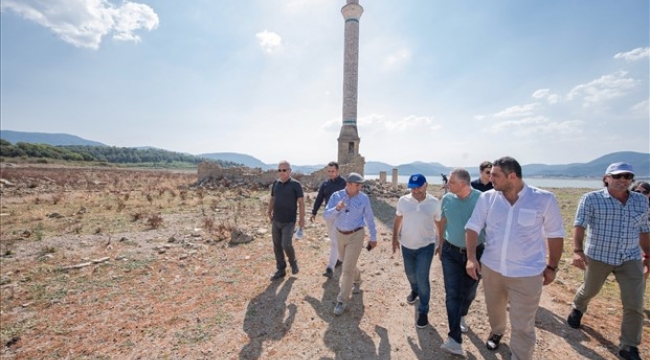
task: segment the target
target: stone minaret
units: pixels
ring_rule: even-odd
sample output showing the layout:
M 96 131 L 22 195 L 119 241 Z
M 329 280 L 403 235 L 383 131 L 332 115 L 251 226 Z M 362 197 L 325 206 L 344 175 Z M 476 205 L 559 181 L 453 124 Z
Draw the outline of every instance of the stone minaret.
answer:
M 363 168 L 365 164 L 365 159 L 359 155 L 359 146 L 360 140 L 357 129 L 357 106 L 358 84 L 358 64 L 359 42 L 359 20 L 363 12 L 363 8 L 358 4 L 359 0 L 347 0 L 347 4 L 341 8 L 341 12 L 345 20 L 344 43 L 344 65 L 342 125 L 338 141 L 338 161 L 340 165 L 350 164 L 353 169 L 363 175 Z

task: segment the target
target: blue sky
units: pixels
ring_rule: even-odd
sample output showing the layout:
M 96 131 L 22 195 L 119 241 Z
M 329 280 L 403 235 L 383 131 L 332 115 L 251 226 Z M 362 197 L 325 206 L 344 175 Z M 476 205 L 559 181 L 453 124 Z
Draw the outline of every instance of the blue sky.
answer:
M 132 2 L 97 0 L 2 0 L 0 24 L 0 125 L 5 130 L 72 134 L 114 146 L 151 146 L 187 153 L 243 152 L 271 164 L 283 159 L 299 165 L 320 164 L 335 159 L 342 112 L 343 42 L 344 23 L 340 12 L 345 0 L 202 0 L 180 1 L 147 0 Z M 358 126 L 361 154 L 369 161 L 381 161 L 396 165 L 415 161 L 438 162 L 448 166 L 472 166 L 507 155 L 517 158 L 522 164 L 586 162 L 614 151 L 650 152 L 649 59 L 650 10 L 648 0 L 526 1 L 360 0 L 364 10 L 360 23 Z

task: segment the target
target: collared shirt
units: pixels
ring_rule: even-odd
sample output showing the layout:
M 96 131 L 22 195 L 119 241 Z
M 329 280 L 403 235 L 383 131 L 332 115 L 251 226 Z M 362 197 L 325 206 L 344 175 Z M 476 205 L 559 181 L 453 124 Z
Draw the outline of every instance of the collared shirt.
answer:
M 440 201 L 433 196 L 427 193 L 425 198 L 421 202 L 416 199 L 410 193 L 403 196 L 398 200 L 396 214 L 403 217 L 402 221 L 400 243 L 405 247 L 409 249 L 416 250 L 436 242 L 437 238 L 435 225 L 435 221 L 439 221 L 441 216 Z
M 459 198 L 457 195 L 450 192 L 443 196 L 441 208 L 441 217 L 446 219 L 444 234 L 445 240 L 457 247 L 462 248 L 466 248 L 465 237 L 465 226 L 470 217 L 477 202 L 481 194 L 479 190 L 472 188 L 469 195 L 463 199 Z M 479 234 L 479 240 L 477 245 L 485 242 L 485 232 L 483 229 Z
M 302 186 L 298 181 L 292 178 L 290 178 L 285 182 L 278 180 L 273 183 L 271 191 L 271 195 L 273 198 L 273 220 L 284 223 L 296 222 L 298 205 L 297 204 L 298 199 L 304 197 Z
M 473 188 L 482 192 L 485 192 L 494 188 L 492 182 L 488 182 L 487 184 L 483 184 L 480 178 L 479 178 L 470 182 L 470 186 Z
M 312 215 L 316 215 L 323 202 L 325 202 L 326 206 L 329 199 L 334 192 L 344 189 L 346 185 L 346 181 L 340 176 L 337 176 L 334 180 L 330 179 L 326 180 L 320 185 L 318 193 L 312 209 Z
M 626 261 L 640 259 L 641 255 L 639 243 L 639 234 L 650 232 L 648 221 L 649 206 L 646 197 L 641 194 L 630 192 L 628 199 L 624 206 L 618 199 L 611 196 L 606 188 L 584 194 L 580 200 L 576 214 L 574 226 L 580 226 L 586 229 L 586 241 L 584 250 L 586 255 L 598 261 L 617 266 Z
M 364 226 L 364 220 L 369 229 L 370 235 L 370 241 L 376 241 L 376 228 L 374 220 L 374 216 L 368 196 L 365 193 L 361 192 L 351 198 L 347 194 L 346 190 L 344 189 L 334 193 L 330 198 L 324 212 L 324 218 L 327 220 L 333 220 L 336 228 L 343 231 L 351 231 Z M 336 210 L 336 205 L 342 200 L 346 206 L 341 210 Z
M 504 276 L 511 277 L 524 277 L 540 275 L 546 266 L 546 251 L 547 246 L 545 238 L 563 238 L 565 234 L 562 219 L 556 199 L 552 193 L 524 184 L 523 188 L 518 194 L 518 200 L 512 206 L 500 191 L 492 190 L 482 193 L 465 228 L 479 233 L 485 226 L 486 234 L 486 246 L 480 262 Z

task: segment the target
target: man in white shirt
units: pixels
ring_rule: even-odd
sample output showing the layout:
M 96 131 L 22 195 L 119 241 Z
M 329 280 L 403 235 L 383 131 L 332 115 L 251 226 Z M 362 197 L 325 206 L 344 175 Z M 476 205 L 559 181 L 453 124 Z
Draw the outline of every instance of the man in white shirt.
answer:
M 466 226 L 467 273 L 476 280 L 482 274 L 485 300 L 492 331 L 485 345 L 490 350 L 496 350 L 507 326 L 506 312 L 509 304 L 510 322 L 512 327 L 510 343 L 512 359 L 529 360 L 533 358 L 535 343 L 535 318 L 543 286 L 555 281 L 557 268 L 563 249 L 564 228 L 557 201 L 552 193 L 527 185 L 523 182 L 520 163 L 510 157 L 504 157 L 495 161 L 491 173 L 491 180 L 495 189 L 482 193 Z M 483 228 L 486 232 L 486 245 L 479 265 L 475 251 L 479 234 Z
M 405 300 L 410 304 L 414 304 L 419 297 L 419 303 L 417 309 L 418 315 L 415 326 L 422 329 L 428 325 L 428 318 L 430 294 L 430 285 L 429 276 L 430 268 L 435 249 L 437 237 L 435 222 L 440 221 L 441 212 L 440 201 L 433 196 L 427 193 L 427 185 L 426 178 L 420 174 L 410 175 L 408 186 L 411 190 L 410 194 L 400 197 L 397 206 L 396 217 L 394 221 L 392 242 L 393 254 L 401 247 L 402 251 L 406 276 L 412 290 Z

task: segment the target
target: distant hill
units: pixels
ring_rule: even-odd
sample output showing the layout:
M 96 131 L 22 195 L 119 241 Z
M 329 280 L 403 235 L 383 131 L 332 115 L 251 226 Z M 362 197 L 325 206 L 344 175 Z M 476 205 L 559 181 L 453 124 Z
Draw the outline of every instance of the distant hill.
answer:
M 72 135 L 60 133 L 59 134 L 31 132 L 23 132 L 7 130 L 0 130 L 0 138 L 15 144 L 19 142 L 44 144 L 56 146 L 63 145 L 77 145 L 100 146 L 108 146 L 102 143 L 88 140 Z
M 229 161 L 235 163 L 242 164 L 247 167 L 254 168 L 261 168 L 264 170 L 268 170 L 273 168 L 277 165 L 269 165 L 264 163 L 258 159 L 252 156 L 244 154 L 228 152 L 223 152 L 219 153 L 210 153 L 198 154 L 197 156 L 216 160 L 220 160 Z
M 638 178 L 650 178 L 650 154 L 635 152 L 625 151 L 607 154 L 587 163 L 575 163 L 564 165 L 548 165 L 534 164 L 522 166 L 524 177 L 529 176 L 554 177 L 601 177 L 609 164 L 616 162 L 626 162 L 632 165 Z

